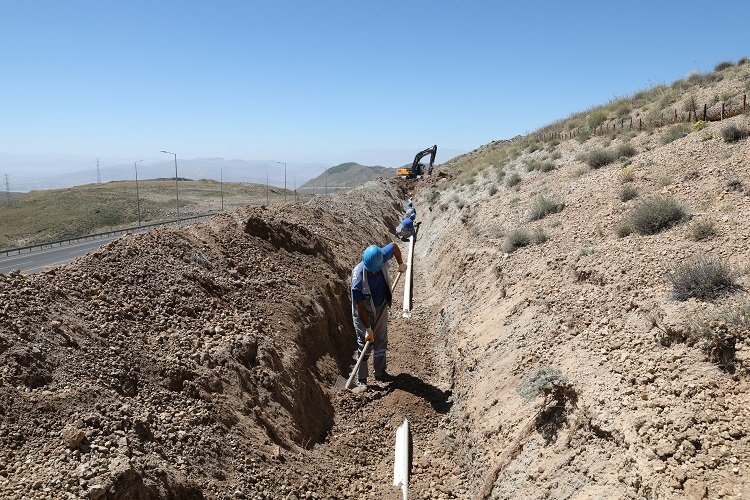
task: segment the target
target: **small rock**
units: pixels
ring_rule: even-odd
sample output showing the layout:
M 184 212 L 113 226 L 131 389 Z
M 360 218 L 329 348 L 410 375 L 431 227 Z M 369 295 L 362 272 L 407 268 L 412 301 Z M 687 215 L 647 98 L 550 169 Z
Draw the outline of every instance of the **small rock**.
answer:
M 63 429 L 62 434 L 62 438 L 64 443 L 67 447 L 71 449 L 75 449 L 83 442 L 86 437 L 86 433 L 81 429 L 79 429 L 72 425 L 68 425 Z
M 104 497 L 106 490 L 104 486 L 98 483 L 90 486 L 88 490 L 88 498 L 91 500 L 97 500 Z
M 703 481 L 694 479 L 689 479 L 685 481 L 683 488 L 685 493 L 686 498 L 700 500 L 706 498 L 708 494 L 707 484 Z

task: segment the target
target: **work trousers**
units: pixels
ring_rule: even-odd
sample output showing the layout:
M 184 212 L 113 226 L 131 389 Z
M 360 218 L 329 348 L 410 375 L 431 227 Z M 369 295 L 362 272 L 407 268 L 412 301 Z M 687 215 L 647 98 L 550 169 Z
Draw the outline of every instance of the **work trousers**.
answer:
M 358 376 L 358 380 L 366 380 L 368 376 L 368 361 L 371 353 L 373 357 L 373 367 L 375 376 L 379 376 L 385 373 L 387 362 L 386 355 L 388 339 L 387 325 L 388 321 L 387 300 L 381 306 L 377 308 L 374 315 L 368 312 L 369 320 L 375 334 L 375 342 L 368 349 L 359 369 Z M 355 307 L 353 310 L 353 321 L 358 345 L 357 358 L 365 345 L 366 329 L 359 317 Z M 380 314 L 379 320 L 375 324 L 375 318 Z

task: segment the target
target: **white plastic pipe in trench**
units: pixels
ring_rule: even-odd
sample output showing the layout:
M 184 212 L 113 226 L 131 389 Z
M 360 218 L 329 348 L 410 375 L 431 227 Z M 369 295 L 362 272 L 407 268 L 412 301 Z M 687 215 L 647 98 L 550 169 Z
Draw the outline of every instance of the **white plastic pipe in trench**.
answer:
M 409 239 L 409 252 L 407 260 L 407 269 L 405 279 L 404 288 L 403 317 L 407 318 L 411 316 L 412 302 L 411 294 L 412 288 L 413 257 L 414 249 L 415 237 L 413 234 Z

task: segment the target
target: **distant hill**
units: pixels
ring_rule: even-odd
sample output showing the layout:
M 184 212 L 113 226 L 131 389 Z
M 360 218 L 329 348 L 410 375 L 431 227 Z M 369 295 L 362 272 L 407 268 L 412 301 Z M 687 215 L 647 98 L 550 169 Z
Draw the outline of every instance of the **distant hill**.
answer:
M 326 185 L 329 194 L 348 190 L 365 183 L 370 180 L 380 177 L 390 178 L 395 176 L 395 169 L 379 166 L 367 166 L 352 162 L 346 162 L 330 168 L 318 176 L 308 181 L 298 189 L 304 193 L 310 193 L 323 194 L 326 190 Z

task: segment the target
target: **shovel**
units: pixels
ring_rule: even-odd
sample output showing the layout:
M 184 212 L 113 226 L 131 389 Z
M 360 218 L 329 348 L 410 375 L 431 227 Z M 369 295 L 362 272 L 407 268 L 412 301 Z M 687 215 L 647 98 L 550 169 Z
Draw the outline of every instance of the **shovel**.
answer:
M 348 379 L 345 379 L 339 375 L 334 386 L 335 389 L 351 389 L 360 366 L 371 343 L 367 340 Z M 392 294 L 400 278 L 403 273 L 398 273 L 398 274 L 391 288 L 391 294 Z M 387 308 L 383 308 L 375 319 L 374 325 L 377 325 L 380 318 Z

